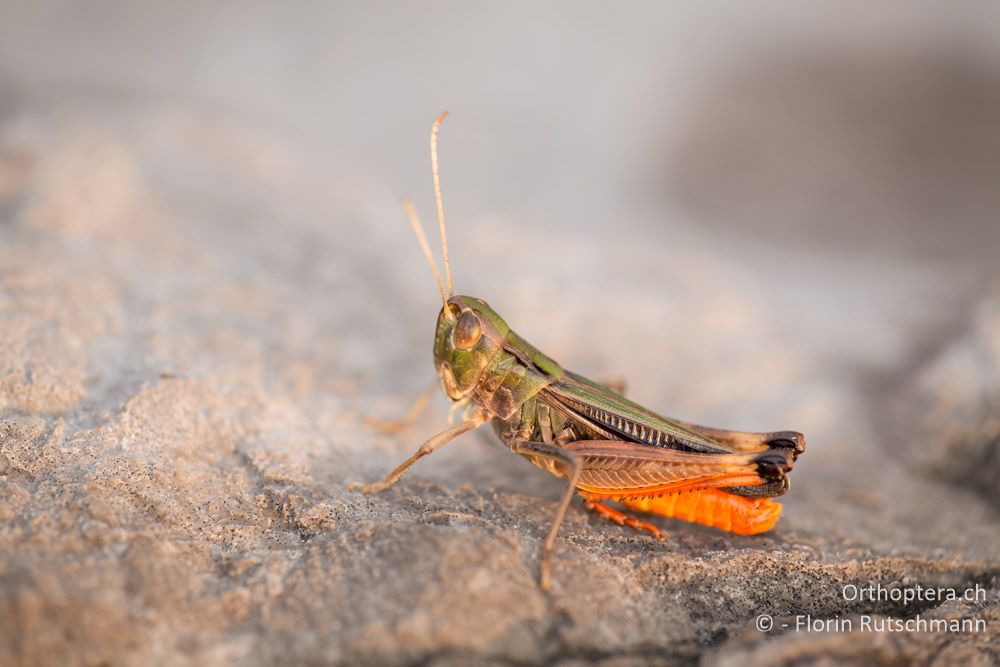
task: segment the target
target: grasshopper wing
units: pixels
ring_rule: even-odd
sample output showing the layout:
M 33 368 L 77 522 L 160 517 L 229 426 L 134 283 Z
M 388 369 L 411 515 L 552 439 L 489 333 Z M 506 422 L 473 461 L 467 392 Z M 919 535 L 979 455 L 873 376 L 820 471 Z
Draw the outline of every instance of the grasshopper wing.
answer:
M 763 453 L 777 449 L 790 451 L 790 462 L 804 450 L 804 438 L 800 433 L 789 431 L 758 433 L 731 431 L 703 427 L 663 417 L 607 388 L 582 376 L 569 372 L 543 390 L 543 396 L 550 405 L 564 412 L 590 432 L 599 437 L 630 442 L 653 447 L 712 454 L 729 454 L 745 452 Z

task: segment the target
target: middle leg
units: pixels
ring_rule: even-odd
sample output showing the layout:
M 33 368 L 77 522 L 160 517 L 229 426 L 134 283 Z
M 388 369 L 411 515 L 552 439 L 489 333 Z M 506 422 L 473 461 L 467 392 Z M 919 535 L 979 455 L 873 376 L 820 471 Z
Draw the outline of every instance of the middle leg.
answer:
M 533 441 L 521 440 L 509 444 L 512 452 L 551 462 L 551 471 L 566 478 L 568 482 L 567 487 L 560 501 L 553 523 L 542 547 L 541 555 L 539 584 L 544 591 L 550 587 L 550 560 L 556 537 L 576 488 L 582 469 L 580 457 L 573 452 L 556 445 Z

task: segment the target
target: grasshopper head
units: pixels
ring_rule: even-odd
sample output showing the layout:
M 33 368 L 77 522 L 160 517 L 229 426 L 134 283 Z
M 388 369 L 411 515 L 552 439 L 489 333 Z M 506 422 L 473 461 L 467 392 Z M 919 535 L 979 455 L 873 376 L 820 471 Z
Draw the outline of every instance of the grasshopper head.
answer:
M 445 272 L 444 283 L 431 251 L 418 216 L 411 202 L 405 197 L 402 201 L 404 210 L 437 283 L 443 304 L 437 320 L 434 345 L 435 366 L 445 392 L 455 402 L 470 397 L 483 373 L 488 369 L 495 356 L 501 351 L 504 341 L 510 330 L 507 324 L 482 300 L 474 297 L 454 295 L 437 156 L 437 137 L 441 124 L 449 112 L 443 111 L 436 119 L 432 127 L 430 142 L 433 181 Z
M 460 400 L 470 395 L 476 386 L 481 375 L 501 348 L 504 340 L 510 329 L 503 319 L 482 300 L 467 296 L 452 296 L 442 309 L 437 320 L 434 345 L 435 366 L 446 394 L 453 400 Z

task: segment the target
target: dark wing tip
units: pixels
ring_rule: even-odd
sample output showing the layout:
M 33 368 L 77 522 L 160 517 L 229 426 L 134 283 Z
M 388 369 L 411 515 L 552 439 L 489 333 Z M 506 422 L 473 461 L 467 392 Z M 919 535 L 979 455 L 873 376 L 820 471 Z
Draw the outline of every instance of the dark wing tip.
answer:
M 766 443 L 773 448 L 783 449 L 791 451 L 793 460 L 805 451 L 805 438 L 803 434 L 795 431 L 779 431 L 771 434 Z

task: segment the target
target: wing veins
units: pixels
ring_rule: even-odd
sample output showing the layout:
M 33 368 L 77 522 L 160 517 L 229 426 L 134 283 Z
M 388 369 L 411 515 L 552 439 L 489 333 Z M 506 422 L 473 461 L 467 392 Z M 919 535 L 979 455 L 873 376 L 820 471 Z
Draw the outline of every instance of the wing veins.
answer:
M 722 443 L 694 432 L 631 401 L 581 376 L 567 372 L 566 377 L 557 380 L 542 391 L 550 405 L 565 412 L 597 433 L 647 446 L 705 453 L 728 453 L 734 451 Z

